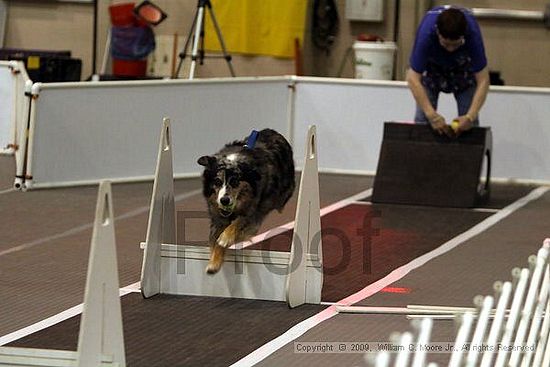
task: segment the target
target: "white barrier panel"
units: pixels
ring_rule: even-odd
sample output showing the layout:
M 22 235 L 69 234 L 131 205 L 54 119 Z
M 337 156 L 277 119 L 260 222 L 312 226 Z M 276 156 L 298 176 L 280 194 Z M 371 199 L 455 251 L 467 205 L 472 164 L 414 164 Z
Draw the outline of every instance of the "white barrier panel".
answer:
M 2 105 L 0 109 L 0 154 L 9 154 L 10 150 L 7 148 L 9 144 L 13 143 L 13 129 L 15 122 L 15 93 L 14 93 L 16 81 L 14 74 L 12 72 L 12 67 L 10 63 L 5 61 L 0 61 L 0 101 Z
M 20 61 L 0 61 L 0 154 L 13 154 L 16 150 L 17 139 L 21 126 L 23 126 L 23 120 L 26 116 L 25 109 L 25 82 L 29 79 L 24 66 L 24 63 Z
M 132 82 L 102 82 L 38 84 L 33 88 L 39 97 L 33 101 L 28 159 L 18 165 L 18 174 L 28 179 L 26 186 L 44 187 L 94 183 L 103 178 L 119 181 L 151 179 L 156 148 L 152 142 L 158 135 L 157 129 L 149 123 L 170 114 L 173 122 L 174 145 L 180 147 L 173 163 L 176 176 L 196 175 L 200 170 L 194 159 L 233 139 L 239 139 L 253 129 L 271 127 L 283 133 L 293 143 L 293 136 L 304 136 L 308 125 L 314 122 L 318 127 L 324 149 L 319 159 L 320 172 L 375 173 L 385 121 L 412 121 L 416 105 L 404 82 L 374 81 L 297 77 L 274 77 L 269 78 L 245 78 Z M 483 125 L 491 125 L 494 138 L 492 175 L 497 178 L 511 178 L 532 181 L 550 181 L 550 145 L 550 125 L 546 123 L 550 112 L 550 88 L 534 88 L 492 87 L 480 117 Z M 441 113 L 449 119 L 456 115 L 456 106 L 452 95 L 441 95 L 439 104 Z M 305 145 L 299 139 L 294 146 L 297 166 L 301 167 Z
M 235 244 L 237 250 L 229 249 L 225 259 L 225 264 L 216 275 L 208 275 L 205 270 L 210 257 L 209 247 L 175 244 L 175 216 L 173 183 L 171 135 L 170 121 L 164 118 L 158 153 L 158 158 L 150 210 L 146 242 L 141 246 L 144 250 L 141 278 L 141 293 L 145 298 L 160 294 L 195 295 L 254 299 L 278 301 L 286 301 L 291 308 L 307 303 L 319 304 L 321 300 L 321 292 L 323 280 L 322 267 L 322 242 L 320 236 L 320 217 L 316 139 L 315 126 L 311 126 L 307 135 L 306 145 L 308 145 L 307 162 L 302 175 L 299 191 L 294 234 L 290 253 L 277 251 L 243 249 L 239 244 Z
M 25 185 L 36 187 L 63 186 L 96 182 L 100 179 L 127 180 L 152 179 L 155 165 L 156 142 L 159 135 L 158 126 L 150 121 L 160 121 L 163 116 L 170 115 L 173 123 L 173 141 L 179 152 L 174 162 L 175 176 L 198 175 L 200 166 L 196 163 L 196 159 L 232 140 L 241 139 L 253 129 L 272 127 L 288 137 L 289 127 L 287 106 L 289 90 L 287 78 L 247 79 L 234 81 L 187 81 L 108 82 L 34 84 L 34 93 L 40 93 L 33 103 L 31 143 L 27 165 L 27 176 L 33 176 Z
M 409 92 L 404 83 L 370 82 L 368 84 L 355 82 L 340 82 L 334 79 L 329 82 L 319 78 L 303 79 L 299 78 L 296 85 L 295 116 L 295 136 L 304 136 L 308 125 L 314 120 L 320 135 L 319 143 L 324 148 L 319 157 L 320 171 L 327 171 L 365 173 L 374 173 L 376 170 L 382 137 L 384 121 L 411 120 L 415 110 Z M 301 167 L 304 150 L 304 146 L 295 146 L 296 164 Z
M 295 125 L 295 135 L 300 136 L 311 121 L 315 121 L 322 139 L 323 153 L 319 158 L 320 171 L 370 173 L 375 173 L 382 139 L 383 125 L 384 121 L 413 121 L 415 111 L 415 103 L 405 82 L 380 82 L 338 79 L 308 78 L 296 78 Z M 547 121 L 550 114 L 550 88 L 534 88 L 500 87 L 496 86 L 491 88 L 486 102 L 480 114 L 481 125 L 491 126 L 493 134 L 493 159 L 492 176 L 499 178 L 510 178 L 546 181 L 550 181 L 550 160 L 545 158 L 550 156 L 550 126 Z M 456 104 L 452 95 L 442 94 L 439 101 L 439 110 L 448 120 L 456 116 Z M 303 147 L 297 146 L 297 158 L 302 157 Z

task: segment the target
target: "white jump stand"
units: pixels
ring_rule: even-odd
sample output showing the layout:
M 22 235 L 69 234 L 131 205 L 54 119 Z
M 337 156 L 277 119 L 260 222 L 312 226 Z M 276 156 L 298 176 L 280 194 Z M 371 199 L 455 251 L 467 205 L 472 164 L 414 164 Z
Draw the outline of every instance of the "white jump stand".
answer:
M 0 366 L 76 366 L 81 367 L 114 366 L 126 366 L 123 335 L 115 238 L 111 189 L 110 182 L 100 182 L 92 237 L 83 309 L 80 325 L 79 338 L 77 351 L 56 350 L 12 347 L 0 347 Z
M 321 291 L 323 282 L 319 192 L 315 126 L 310 126 L 307 138 L 307 150 L 300 184 L 294 234 L 290 252 L 254 250 L 243 249 L 239 244 L 226 252 L 226 260 L 220 271 L 214 275 L 208 275 L 205 271 L 209 257 L 209 248 L 205 246 L 181 245 L 175 244 L 175 217 L 171 142 L 170 141 L 170 119 L 164 119 L 159 149 L 146 241 L 143 245 L 144 253 L 141 281 L 142 295 L 146 298 L 159 294 L 210 296 L 280 301 L 286 301 L 291 308 L 307 303 L 319 304 L 321 300 Z

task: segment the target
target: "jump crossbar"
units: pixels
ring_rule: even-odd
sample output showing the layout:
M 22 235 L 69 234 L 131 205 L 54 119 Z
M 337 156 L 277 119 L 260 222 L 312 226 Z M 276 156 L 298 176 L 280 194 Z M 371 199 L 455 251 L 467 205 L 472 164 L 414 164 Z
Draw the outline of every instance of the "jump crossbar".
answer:
M 307 303 L 320 304 L 323 277 L 322 270 L 322 246 L 320 236 L 320 216 L 316 135 L 314 125 L 309 128 L 306 143 L 306 153 L 299 191 L 293 240 L 290 253 L 242 249 L 228 250 L 227 261 L 216 275 L 207 275 L 205 270 L 209 257 L 209 248 L 204 246 L 175 244 L 175 216 L 172 159 L 172 149 L 170 139 L 170 120 L 165 117 L 160 140 L 146 241 L 144 245 L 144 254 L 141 278 L 142 295 L 147 298 L 157 294 L 196 295 L 283 301 L 294 307 Z M 297 243 L 306 244 L 305 249 L 297 249 Z

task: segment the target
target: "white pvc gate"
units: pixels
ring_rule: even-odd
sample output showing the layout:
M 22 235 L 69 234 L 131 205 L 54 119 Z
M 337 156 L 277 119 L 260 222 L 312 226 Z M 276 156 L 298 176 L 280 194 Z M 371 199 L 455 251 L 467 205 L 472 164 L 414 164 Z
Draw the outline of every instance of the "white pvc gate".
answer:
M 159 121 L 165 116 L 171 116 L 173 124 L 173 141 L 179 152 L 174 168 L 176 176 L 196 175 L 200 168 L 196 161 L 198 157 L 218 149 L 229 141 L 242 138 L 252 130 L 270 127 L 280 131 L 285 135 L 288 130 L 288 113 L 286 109 L 289 91 L 286 82 L 281 80 L 246 80 L 229 85 L 225 82 L 214 81 L 199 83 L 175 81 L 171 82 L 145 82 L 136 84 L 100 82 L 89 83 L 42 84 L 32 90 L 37 96 L 33 103 L 31 126 L 32 134 L 27 163 L 27 187 L 64 186 L 97 182 L 99 178 L 120 181 L 152 179 L 155 165 L 155 156 L 158 127 L 151 121 Z

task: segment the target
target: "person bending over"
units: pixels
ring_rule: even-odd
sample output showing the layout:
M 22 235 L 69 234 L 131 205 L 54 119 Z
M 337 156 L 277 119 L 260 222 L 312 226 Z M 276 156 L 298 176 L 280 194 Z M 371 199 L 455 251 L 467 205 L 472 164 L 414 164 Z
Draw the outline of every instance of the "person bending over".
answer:
M 478 25 L 472 13 L 464 8 L 449 6 L 441 6 L 429 10 L 422 20 L 418 29 L 413 49 L 409 60 L 410 66 L 407 72 L 407 83 L 417 103 L 415 118 L 416 123 L 430 123 L 433 129 L 439 133 L 454 136 L 479 125 L 478 114 L 485 100 L 489 87 L 489 76 L 482 35 Z M 445 118 L 437 112 L 437 103 L 440 92 L 447 93 L 453 93 L 457 103 L 458 115 L 453 121 L 452 127 L 446 124 Z

